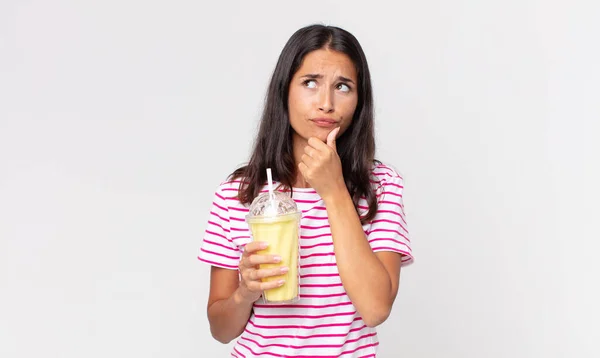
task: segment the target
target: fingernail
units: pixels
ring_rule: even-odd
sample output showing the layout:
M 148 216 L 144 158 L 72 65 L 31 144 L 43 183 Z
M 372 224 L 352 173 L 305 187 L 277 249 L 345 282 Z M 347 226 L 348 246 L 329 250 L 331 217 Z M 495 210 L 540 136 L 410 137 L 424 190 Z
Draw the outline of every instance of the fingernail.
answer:
M 279 282 L 278 280 L 278 285 L 281 286 L 285 283 L 285 280 L 280 280 Z
M 281 261 L 281 257 L 279 256 L 273 256 L 273 260 L 276 262 L 280 262 Z
M 260 242 L 259 248 L 260 247 L 262 249 L 264 249 L 268 247 L 268 243 L 266 242 Z
M 289 270 L 289 268 L 287 267 L 281 267 L 280 270 L 281 273 L 287 273 Z

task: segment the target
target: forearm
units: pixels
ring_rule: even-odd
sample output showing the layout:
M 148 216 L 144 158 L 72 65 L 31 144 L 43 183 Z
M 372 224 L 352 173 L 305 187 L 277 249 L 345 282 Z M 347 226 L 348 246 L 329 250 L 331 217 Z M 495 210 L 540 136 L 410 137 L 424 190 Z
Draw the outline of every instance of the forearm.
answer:
M 392 296 L 392 285 L 390 276 L 382 263 L 372 251 L 364 232 L 350 195 L 344 190 L 324 200 L 326 205 L 330 225 L 333 239 L 334 251 L 341 280 L 344 288 L 359 313 L 367 325 L 376 326 L 385 320 L 389 315 L 393 301 Z
M 220 342 L 226 344 L 240 335 L 243 331 L 247 323 L 251 313 L 253 303 L 244 301 L 239 293 L 239 288 L 228 298 L 214 302 L 208 309 L 208 317 L 212 336 Z

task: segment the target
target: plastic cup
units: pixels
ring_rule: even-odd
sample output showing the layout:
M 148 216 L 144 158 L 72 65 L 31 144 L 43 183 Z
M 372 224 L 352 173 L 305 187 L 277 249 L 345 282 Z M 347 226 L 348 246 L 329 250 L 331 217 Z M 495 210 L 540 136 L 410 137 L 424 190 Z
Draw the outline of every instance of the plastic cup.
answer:
M 295 202 L 288 196 L 279 192 L 260 194 L 252 203 L 246 219 L 250 229 L 253 241 L 268 242 L 267 248 L 256 253 L 263 255 L 277 255 L 281 257 L 281 262 L 274 264 L 260 264 L 258 268 L 263 269 L 286 266 L 290 269 L 286 274 L 261 279 L 265 282 L 284 279 L 284 285 L 263 292 L 263 300 L 267 303 L 290 303 L 299 300 L 299 232 L 301 213 L 297 208 Z

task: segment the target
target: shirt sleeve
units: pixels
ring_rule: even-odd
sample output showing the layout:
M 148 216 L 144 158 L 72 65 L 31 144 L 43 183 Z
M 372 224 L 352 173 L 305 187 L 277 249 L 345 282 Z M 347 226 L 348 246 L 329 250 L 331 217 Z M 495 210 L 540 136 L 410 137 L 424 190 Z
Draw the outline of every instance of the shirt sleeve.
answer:
M 371 223 L 367 236 L 368 240 L 373 252 L 389 251 L 396 252 L 402 255 L 402 266 L 413 263 L 413 258 L 411 244 L 408 232 L 403 200 L 403 191 L 404 187 L 402 178 L 398 174 L 382 178 L 380 190 L 378 192 L 378 210 Z
M 214 194 L 213 201 L 200 249 L 198 259 L 203 262 L 218 267 L 237 270 L 238 268 L 241 252 L 235 243 L 232 241 L 230 233 L 230 219 L 228 205 L 220 186 Z

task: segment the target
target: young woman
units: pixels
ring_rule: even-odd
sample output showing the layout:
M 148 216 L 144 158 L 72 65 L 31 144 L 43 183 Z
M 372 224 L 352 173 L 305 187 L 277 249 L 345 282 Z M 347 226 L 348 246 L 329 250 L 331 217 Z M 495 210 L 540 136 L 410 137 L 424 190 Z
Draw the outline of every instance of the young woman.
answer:
M 367 61 L 360 44 L 352 34 L 337 27 L 314 25 L 299 29 L 291 36 L 281 53 L 269 85 L 267 99 L 253 152 L 247 165 L 234 171 L 217 189 L 198 259 L 211 265 L 211 280 L 208 304 L 208 316 L 213 337 L 224 344 L 239 337 L 231 353 L 232 357 L 376 357 L 378 343 L 376 327 L 387 319 L 397 294 L 401 267 L 413 261 L 403 206 L 403 179 L 393 168 L 374 159 L 375 150 L 372 89 Z M 300 300 L 292 304 L 283 305 L 263 304 L 259 299 L 263 291 L 282 284 L 281 279 L 263 283 L 260 278 L 283 275 L 287 269 L 259 269 L 257 264 L 279 262 L 277 257 L 257 254 L 264 243 L 251 240 L 249 228 L 244 218 L 253 199 L 265 189 L 267 168 L 271 168 L 275 185 L 294 199 L 302 213 L 300 237 Z

